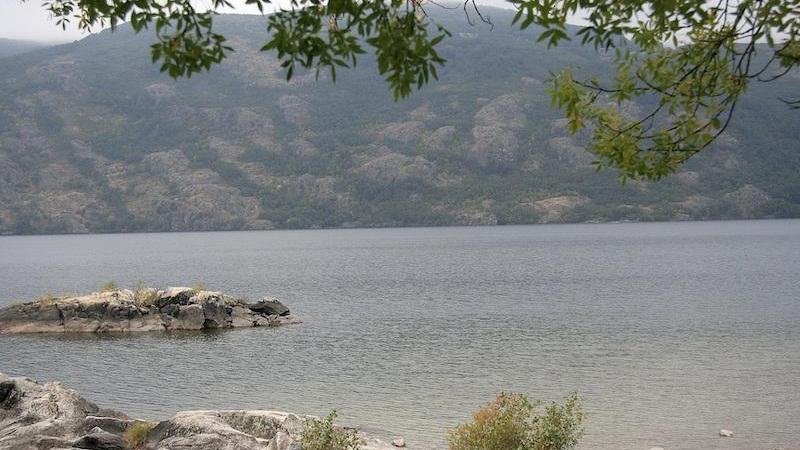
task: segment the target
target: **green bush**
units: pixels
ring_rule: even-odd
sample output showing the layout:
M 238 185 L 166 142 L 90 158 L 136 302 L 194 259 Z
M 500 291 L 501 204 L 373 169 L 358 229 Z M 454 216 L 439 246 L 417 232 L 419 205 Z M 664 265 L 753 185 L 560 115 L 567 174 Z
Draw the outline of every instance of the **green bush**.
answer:
M 543 414 L 537 417 L 536 424 L 533 429 L 532 444 L 531 450 L 560 450 L 571 449 L 575 447 L 583 433 L 583 422 L 585 417 L 579 396 L 574 393 L 568 397 L 563 406 L 553 403 L 546 407 Z
M 473 422 L 456 427 L 449 435 L 449 450 L 569 450 L 575 447 L 583 432 L 582 424 L 584 416 L 578 394 L 573 394 L 568 398 L 563 406 L 555 403 L 543 408 L 541 402 L 531 402 L 525 395 L 500 393 L 495 400 L 473 414 Z
M 362 440 L 356 430 L 343 428 L 334 426 L 334 421 L 337 416 L 335 409 L 326 417 L 322 419 L 311 418 L 307 420 L 302 437 L 302 446 L 304 450 L 359 450 L 362 444 Z

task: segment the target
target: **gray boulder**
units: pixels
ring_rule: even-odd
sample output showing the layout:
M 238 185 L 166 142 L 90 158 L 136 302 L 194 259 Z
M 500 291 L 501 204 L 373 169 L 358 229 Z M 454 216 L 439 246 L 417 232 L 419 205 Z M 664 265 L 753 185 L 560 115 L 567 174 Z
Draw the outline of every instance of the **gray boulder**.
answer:
M 168 287 L 167 289 L 160 293 L 160 298 L 156 301 L 156 305 L 160 308 L 173 304 L 176 305 L 189 305 L 191 297 L 196 293 L 193 289 L 188 287 Z
M 95 428 L 99 428 L 112 433 L 121 434 L 125 432 L 130 426 L 142 421 L 117 417 L 101 416 L 97 416 L 89 415 L 84 418 L 83 423 L 83 429 L 89 431 Z
M 249 309 L 262 315 L 269 315 L 286 316 L 290 314 L 290 309 L 276 299 L 268 297 L 265 297 L 256 303 L 249 306 Z
M 0 373 L 0 450 L 7 450 L 67 447 L 73 447 L 84 433 L 84 421 L 87 416 L 102 413 L 113 416 L 126 417 L 120 413 L 103 411 L 93 403 L 84 399 L 75 392 L 56 382 L 41 384 L 26 378 L 10 378 Z
M 99 428 L 96 428 L 90 433 L 81 437 L 71 445 L 74 447 L 82 449 L 97 450 L 125 450 L 127 446 L 125 441 L 121 436 L 110 433 Z
M 204 317 L 204 328 L 226 328 L 231 320 L 229 313 L 224 302 L 221 298 L 216 297 L 207 300 L 201 303 Z
M 63 331 L 63 319 L 57 306 L 53 303 L 44 301 L 14 305 L 8 307 L 0 310 L 0 330 L 4 330 L 10 332 L 29 332 L 33 331 L 52 332 Z
M 199 330 L 204 328 L 205 318 L 202 305 L 192 304 L 191 305 L 179 306 L 175 318 L 169 321 L 166 326 L 169 330 Z
M 230 314 L 231 322 L 232 327 L 249 327 L 256 326 L 258 320 L 261 316 L 254 313 L 249 307 L 234 306 Z

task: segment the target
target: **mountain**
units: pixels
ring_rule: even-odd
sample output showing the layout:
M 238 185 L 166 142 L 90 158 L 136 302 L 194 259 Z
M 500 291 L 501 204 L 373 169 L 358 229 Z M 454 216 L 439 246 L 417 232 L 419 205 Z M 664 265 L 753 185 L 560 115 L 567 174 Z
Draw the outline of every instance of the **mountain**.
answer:
M 302 74 L 287 84 L 274 56 L 257 51 L 266 39 L 263 17 L 220 15 L 216 23 L 238 51 L 218 68 L 187 80 L 171 80 L 149 62 L 150 34 L 136 35 L 124 28 L 87 37 L 81 41 L 5 58 L 0 65 L 0 233 L 59 233 L 476 224 L 785 217 L 800 217 L 800 116 L 776 98 L 794 94 L 800 81 L 796 73 L 769 86 L 756 86 L 739 105 L 734 123 L 715 147 L 693 159 L 682 171 L 658 183 L 619 183 L 613 170 L 595 171 L 583 137 L 568 134 L 560 112 L 552 108 L 543 83 L 551 72 L 571 64 L 584 73 L 608 74 L 609 60 L 572 42 L 550 49 L 535 43 L 536 31 L 521 32 L 510 27 L 511 11 L 487 8 L 496 26 L 469 25 L 460 11 L 438 11 L 437 16 L 454 34 L 440 45 L 448 63 L 440 72 L 440 80 L 396 104 L 369 57 L 360 61 L 357 69 L 341 71 L 334 85 L 325 75 Z
M 2 58 L 28 52 L 34 50 L 46 47 L 50 44 L 35 41 L 19 40 L 0 38 L 0 58 Z

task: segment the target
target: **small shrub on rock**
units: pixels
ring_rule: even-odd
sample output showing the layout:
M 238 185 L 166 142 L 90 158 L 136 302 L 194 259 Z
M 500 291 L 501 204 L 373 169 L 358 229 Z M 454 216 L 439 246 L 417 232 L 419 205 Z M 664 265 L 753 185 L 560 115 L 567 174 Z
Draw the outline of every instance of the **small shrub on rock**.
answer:
M 139 282 L 135 287 L 133 293 L 134 297 L 133 298 L 135 303 L 140 306 L 148 307 L 156 303 L 159 298 L 159 293 L 157 289 L 147 287 L 143 282 Z
M 328 416 L 322 419 L 311 418 L 307 420 L 301 441 L 303 450 L 359 450 L 362 444 L 362 440 L 357 431 L 334 426 L 334 421 L 337 416 L 336 411 L 332 411 Z
M 574 448 L 582 434 L 584 415 L 578 395 L 572 393 L 563 406 L 555 403 L 543 408 L 541 402 L 532 402 L 522 394 L 500 393 L 495 400 L 473 414 L 473 423 L 460 425 L 451 431 L 449 438 L 449 450 L 569 450 Z
M 47 293 L 43 295 L 42 295 L 35 300 L 37 302 L 43 305 L 50 305 L 56 303 L 57 297 L 56 297 L 51 293 Z
M 130 426 L 126 431 L 124 435 L 124 438 L 130 449 L 136 450 L 145 448 L 147 437 L 155 424 L 147 422 L 139 422 Z
M 102 292 L 110 292 L 114 291 L 118 289 L 118 287 L 114 281 L 109 281 L 102 286 L 101 289 Z

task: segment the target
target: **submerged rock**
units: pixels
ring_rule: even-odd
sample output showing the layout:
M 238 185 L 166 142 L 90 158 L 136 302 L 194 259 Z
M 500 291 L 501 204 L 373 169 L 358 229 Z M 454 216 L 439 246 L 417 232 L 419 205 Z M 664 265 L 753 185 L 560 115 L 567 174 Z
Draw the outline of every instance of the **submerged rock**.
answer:
M 147 289 L 135 292 L 125 289 L 94 293 L 82 296 L 49 297 L 0 309 L 0 333 L 26 333 L 57 332 L 80 333 L 127 332 L 169 330 L 191 330 L 265 326 L 269 327 L 302 322 L 291 314 L 289 308 L 274 298 L 265 298 L 254 304 L 249 304 L 243 300 L 218 292 L 180 287 L 171 287 L 164 290 Z
M 118 450 L 134 447 L 132 442 L 126 441 L 126 431 L 136 423 L 147 424 L 135 448 L 143 450 L 175 450 L 179 449 L 208 450 L 232 449 L 255 450 L 302 450 L 300 443 L 306 422 L 311 417 L 276 411 L 256 410 L 185 411 L 160 422 L 149 422 L 132 419 L 121 413 L 109 410 L 103 410 L 57 382 L 42 384 L 26 378 L 10 378 L 0 373 L 0 450 L 71 448 Z M 394 446 L 362 434 L 363 450 L 390 450 Z

